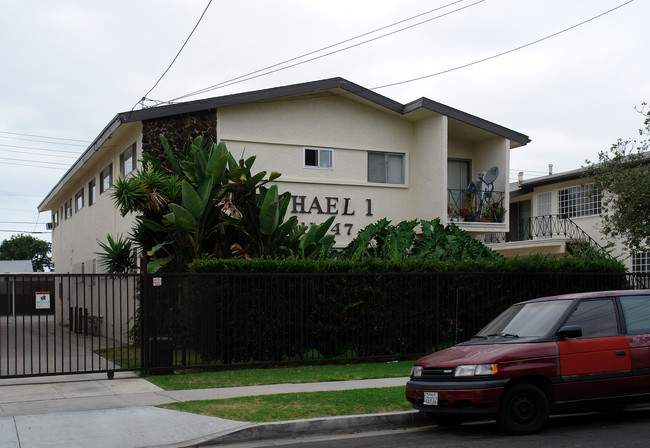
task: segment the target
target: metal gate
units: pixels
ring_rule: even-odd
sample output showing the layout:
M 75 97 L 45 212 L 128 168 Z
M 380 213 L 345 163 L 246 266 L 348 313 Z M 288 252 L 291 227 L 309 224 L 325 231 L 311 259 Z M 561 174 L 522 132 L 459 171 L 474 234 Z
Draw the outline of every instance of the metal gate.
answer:
M 139 328 L 137 317 L 140 301 L 142 279 L 140 275 L 72 274 L 58 274 L 40 273 L 36 274 L 6 275 L 0 277 L 0 378 L 99 372 L 107 372 L 110 378 L 115 371 L 134 370 L 141 368 L 140 350 L 137 344 Z

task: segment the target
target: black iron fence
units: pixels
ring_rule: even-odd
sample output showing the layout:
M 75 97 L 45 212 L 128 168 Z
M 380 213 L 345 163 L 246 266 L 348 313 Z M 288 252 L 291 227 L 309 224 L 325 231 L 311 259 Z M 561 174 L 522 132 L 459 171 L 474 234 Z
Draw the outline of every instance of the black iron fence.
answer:
M 414 358 L 470 338 L 493 317 L 512 303 L 540 296 L 591 290 L 644 288 L 650 286 L 650 276 L 613 274 L 514 273 L 365 273 L 359 274 L 181 274 L 112 276 L 95 274 L 77 275 L 44 274 L 5 276 L 0 292 L 0 377 L 98 372 L 112 373 L 121 370 L 168 371 L 174 369 L 205 368 Z
M 15 377 L 37 375 L 49 375 L 94 372 L 113 372 L 117 370 L 130 370 L 141 365 L 134 355 L 130 358 L 117 359 L 110 354 L 118 351 L 123 347 L 132 347 L 131 333 L 135 322 L 133 316 L 139 305 L 140 285 L 142 278 L 136 275 L 118 276 L 87 274 L 83 275 L 27 274 L 23 275 L 5 275 L 0 277 L 0 377 Z
M 148 344 L 146 364 L 154 370 L 172 367 L 209 366 L 225 367 L 238 365 L 304 363 L 412 358 L 467 340 L 497 314 L 513 303 L 535 297 L 580 291 L 633 288 L 644 285 L 645 277 L 620 274 L 505 273 L 423 273 L 365 274 L 233 274 L 165 275 L 147 283 L 143 312 L 144 336 Z

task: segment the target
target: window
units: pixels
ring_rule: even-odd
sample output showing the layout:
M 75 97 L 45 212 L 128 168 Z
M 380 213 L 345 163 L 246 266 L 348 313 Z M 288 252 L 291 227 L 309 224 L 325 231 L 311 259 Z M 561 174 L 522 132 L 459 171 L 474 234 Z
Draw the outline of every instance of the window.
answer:
M 620 298 L 621 304 L 627 327 L 627 334 L 633 334 L 650 333 L 650 296 L 628 296 Z
M 306 168 L 332 169 L 333 165 L 333 150 L 331 149 L 310 148 L 304 147 L 304 156 L 303 161 Z
M 120 174 L 126 175 L 135 169 L 135 159 L 136 145 L 134 142 L 130 147 L 125 150 L 120 156 Z
M 64 219 L 69 219 L 72 215 L 72 199 L 70 199 L 64 203 Z
M 112 164 L 110 164 L 100 172 L 100 195 L 109 189 L 112 182 Z
M 59 211 L 57 210 L 52 213 L 52 220 L 53 228 L 54 228 L 58 227 L 59 223 Z
M 390 153 L 368 152 L 368 182 L 403 184 L 404 182 L 404 154 Z
M 583 300 L 574 311 L 567 321 L 565 325 L 579 325 L 582 329 L 582 337 L 591 338 L 613 336 L 618 334 L 618 330 L 616 314 L 613 301 L 610 299 L 601 299 L 597 300 Z
M 80 191 L 75 194 L 75 213 L 79 212 L 84 206 L 84 191 L 82 188 Z
M 94 177 L 89 183 L 88 186 L 88 204 L 89 206 L 93 205 L 96 201 L 96 182 Z
M 632 269 L 633 273 L 645 273 L 649 272 L 650 258 L 650 252 L 643 252 L 634 254 L 633 258 Z
M 602 206 L 601 195 L 595 188 L 593 184 L 578 186 L 558 190 L 558 212 L 561 216 L 565 216 L 571 218 L 597 215 L 601 213 Z

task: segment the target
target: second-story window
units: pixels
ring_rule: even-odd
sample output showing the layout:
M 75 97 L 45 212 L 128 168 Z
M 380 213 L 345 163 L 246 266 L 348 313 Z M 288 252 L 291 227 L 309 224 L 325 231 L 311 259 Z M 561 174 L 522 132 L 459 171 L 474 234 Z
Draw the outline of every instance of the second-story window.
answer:
M 82 189 L 78 191 L 75 195 L 75 213 L 79 212 L 84 206 L 84 192 L 83 187 Z
M 129 174 L 131 172 L 135 169 L 135 162 L 136 144 L 134 143 L 120 155 L 120 174 L 125 175 Z
M 89 182 L 88 187 L 88 205 L 90 206 L 96 203 L 97 197 L 97 191 L 95 178 L 94 178 Z
M 368 152 L 368 182 L 404 184 L 404 154 L 379 152 Z
M 581 217 L 599 215 L 602 210 L 602 202 L 601 194 L 595 188 L 593 184 L 581 185 L 558 190 L 558 212 L 561 216 L 565 216 L 569 218 Z
M 100 195 L 109 189 L 112 182 L 112 164 L 110 164 L 100 172 Z
M 308 168 L 333 169 L 333 153 L 332 149 L 310 148 L 304 147 L 304 167 Z
M 72 199 L 70 199 L 64 203 L 64 219 L 69 219 L 72 215 Z

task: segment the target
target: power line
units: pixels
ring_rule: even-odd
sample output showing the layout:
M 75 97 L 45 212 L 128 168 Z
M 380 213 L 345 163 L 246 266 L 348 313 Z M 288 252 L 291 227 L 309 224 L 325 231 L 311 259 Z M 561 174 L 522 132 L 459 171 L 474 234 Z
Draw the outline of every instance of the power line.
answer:
M 169 103 L 210 91 L 219 88 L 226 87 L 280 71 L 300 65 L 368 43 L 404 31 L 465 9 L 469 8 L 485 1 L 481 0 L 471 4 L 431 18 L 358 43 L 315 57 L 283 67 L 268 71 L 268 70 L 338 46 L 378 32 L 445 8 L 465 0 L 457 0 L 442 6 L 431 10 L 399 21 L 339 42 L 272 65 L 220 83 L 173 99 L 168 101 Z
M 630 0 L 602 13 L 588 19 L 572 26 L 544 37 L 528 43 L 500 53 L 496 54 L 492 56 L 439 72 L 407 80 L 372 88 L 375 89 L 380 89 L 413 82 L 448 73 L 494 59 L 533 45 L 559 35 L 583 25 L 599 18 L 633 2 L 635 0 Z
M 0 157 L 0 160 L 7 160 L 24 162 L 28 162 L 47 163 L 53 165 L 58 165 L 67 167 L 71 166 L 69 164 L 65 163 L 52 162 L 34 161 L 26 159 L 20 159 L 4 157 Z
M 35 231 L 15 230 L 6 230 L 2 229 L 0 232 L 10 233 L 14 233 L 33 234 L 50 234 L 53 232 L 49 231 Z
M 197 22 L 180 49 L 172 61 L 167 68 L 153 86 L 142 98 L 133 108 L 135 108 L 139 102 L 145 103 L 144 102 L 146 98 L 155 88 L 167 73 L 178 58 L 188 42 L 191 37 L 199 25 L 207 11 L 213 0 L 209 0 L 203 12 Z
M 65 141 L 78 142 L 85 143 L 89 143 L 91 142 L 87 140 L 83 140 L 64 138 L 47 136 L 30 134 L 17 133 L 13 132 L 4 131 L 0 131 L 0 134 L 5 134 L 23 136 L 29 137 L 44 138 L 48 139 Z
M 23 154 L 30 154 L 34 155 L 54 157 L 61 158 L 69 158 L 76 159 L 80 153 L 72 153 L 77 155 L 69 155 L 49 154 L 47 155 L 35 152 L 10 150 L 8 149 L 1 152 L 9 152 Z M 5 145 L 0 144 L 0 147 L 7 147 L 25 149 L 32 149 L 37 151 L 56 152 L 60 152 L 71 153 L 73 152 L 67 151 L 63 151 L 51 150 L 42 148 L 22 147 L 21 146 Z
M 625 6 L 633 2 L 635 0 L 630 0 L 615 7 L 572 26 L 525 44 L 489 57 L 451 68 L 446 70 L 423 76 L 379 86 L 372 87 L 371 90 L 377 90 L 418 81 L 448 73 L 494 59 L 536 44 L 576 28 L 599 18 Z M 225 81 L 222 83 L 193 92 L 171 100 L 166 102 L 169 103 L 192 96 L 253 79 L 293 67 L 361 45 L 418 25 L 420 23 L 353 45 L 319 56 L 284 67 L 252 76 L 243 78 L 241 77 L 233 78 L 234 82 Z M 486 0 L 480 0 L 480 1 L 427 20 L 430 21 L 473 6 Z M 347 92 L 339 94 L 332 94 L 322 95 L 326 97 L 351 94 L 355 92 Z M 266 69 L 261 69 L 252 73 L 258 73 Z M 318 50 L 307 54 L 317 53 L 322 50 Z M 284 63 L 280 63 L 269 67 L 275 67 Z M 288 61 L 290 61 L 301 58 L 297 57 Z M 325 48 L 329 48 L 338 44 L 336 44 Z
M 0 224 L 29 224 L 44 225 L 47 223 L 42 223 L 31 221 L 0 221 Z
M 307 53 L 286 60 L 248 73 L 190 93 L 168 101 L 170 103 L 176 101 L 223 87 L 226 87 L 273 73 L 318 59 L 388 36 L 423 24 L 447 15 L 486 1 L 482 0 L 439 16 L 434 17 L 400 29 L 348 47 L 294 64 L 256 76 L 251 76 L 268 70 L 312 55 L 344 44 L 412 20 L 440 10 L 464 1 L 465 0 L 457 0 L 450 3 L 416 15 L 364 33 Z
M 0 196 L 43 196 L 42 194 L 38 193 L 11 192 L 0 192 Z
M 49 169 L 64 170 L 68 168 L 63 167 L 45 166 L 32 164 L 26 164 L 7 162 L 0 162 L 0 165 L 4 165 L 23 166 L 33 168 L 45 169 Z M 64 166 L 69 167 L 69 164 Z
M 17 137 L 12 137 L 4 136 L 0 135 L 0 138 L 16 140 L 33 142 L 51 144 L 70 146 L 75 146 L 86 147 L 86 144 L 78 143 L 55 142 L 43 140 L 30 139 Z

